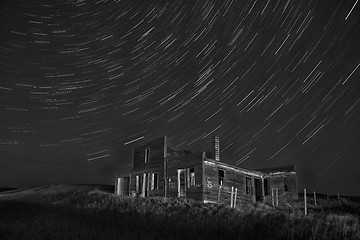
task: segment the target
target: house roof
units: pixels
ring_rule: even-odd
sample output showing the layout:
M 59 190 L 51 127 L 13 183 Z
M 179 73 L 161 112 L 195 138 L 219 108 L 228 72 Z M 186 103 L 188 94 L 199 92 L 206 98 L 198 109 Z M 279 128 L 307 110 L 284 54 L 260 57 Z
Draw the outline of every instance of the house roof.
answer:
M 259 171 L 264 173 L 268 173 L 283 172 L 295 172 L 295 168 L 294 165 L 290 165 L 286 166 L 282 166 L 269 168 L 256 169 L 256 171 Z
M 219 167 L 223 167 L 232 169 L 236 171 L 240 171 L 246 173 L 244 174 L 254 175 L 259 177 L 265 173 L 260 172 L 256 170 L 254 170 L 243 168 L 233 165 L 224 162 L 213 160 L 215 159 L 206 159 L 206 161 L 207 163 L 217 165 Z

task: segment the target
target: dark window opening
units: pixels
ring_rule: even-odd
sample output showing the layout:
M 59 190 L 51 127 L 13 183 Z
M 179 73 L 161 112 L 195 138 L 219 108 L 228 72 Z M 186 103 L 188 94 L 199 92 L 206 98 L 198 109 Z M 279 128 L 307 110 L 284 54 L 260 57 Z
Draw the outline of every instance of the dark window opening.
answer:
M 288 177 L 286 176 L 284 176 L 283 180 L 284 178 L 284 191 L 287 192 L 289 191 L 289 186 Z
M 270 190 L 269 187 L 269 183 L 268 179 L 265 178 L 264 181 L 264 194 L 265 196 L 269 195 Z
M 218 177 L 219 183 L 219 184 L 221 187 L 224 183 L 225 171 L 221 169 L 220 168 L 218 172 L 219 178 Z
M 146 148 L 148 149 L 145 149 L 145 163 L 148 163 L 150 159 L 150 148 Z
M 251 177 L 245 177 L 246 187 L 246 194 L 251 195 L 252 195 L 252 181 Z

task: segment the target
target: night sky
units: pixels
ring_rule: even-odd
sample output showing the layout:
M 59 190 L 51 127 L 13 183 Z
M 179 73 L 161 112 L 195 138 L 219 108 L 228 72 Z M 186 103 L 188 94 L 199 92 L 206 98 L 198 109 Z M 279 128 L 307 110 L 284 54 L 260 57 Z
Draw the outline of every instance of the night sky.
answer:
M 261 168 L 295 164 L 298 175 L 299 189 L 334 194 L 360 195 L 360 20 L 360 3 L 356 0 L 304 1 L 286 0 L 244 1 L 226 0 L 218 1 L 202 0 L 196 1 L 104 0 L 100 1 L 72 0 L 43 1 L 37 0 L 0 0 L 0 187 L 58 183 L 112 183 L 116 168 L 121 174 L 130 171 L 132 148 L 163 135 L 168 136 L 170 146 L 181 149 L 212 150 L 212 135 L 220 136 L 221 161 L 247 168 Z

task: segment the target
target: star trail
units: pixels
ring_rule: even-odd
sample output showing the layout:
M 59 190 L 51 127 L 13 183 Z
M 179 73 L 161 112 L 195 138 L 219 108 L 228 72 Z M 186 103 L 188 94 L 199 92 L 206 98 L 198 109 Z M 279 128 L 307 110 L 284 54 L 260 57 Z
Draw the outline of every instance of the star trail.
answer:
M 0 186 L 72 182 L 79 183 L 111 183 L 116 168 L 121 172 L 130 171 L 132 147 L 166 134 L 172 147 L 194 150 L 211 150 L 211 135 L 220 136 L 221 160 L 241 167 L 258 168 L 295 164 L 298 173 L 299 189 L 303 187 L 321 192 L 359 195 L 360 191 L 355 183 L 359 182 L 360 132 L 360 43 L 360 7 L 357 0 L 311 1 L 265 1 L 251 0 L 245 1 L 223 0 L 174 1 L 110 0 L 87 1 L 83 0 L 51 1 L 1 0 L 0 21 Z

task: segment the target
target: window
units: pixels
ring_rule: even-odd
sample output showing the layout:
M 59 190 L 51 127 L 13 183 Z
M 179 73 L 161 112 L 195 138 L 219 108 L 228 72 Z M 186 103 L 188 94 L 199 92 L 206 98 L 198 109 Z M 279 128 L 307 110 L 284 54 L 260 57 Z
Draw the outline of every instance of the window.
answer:
M 136 191 L 139 192 L 140 190 L 140 176 L 138 175 L 136 175 Z
M 194 168 L 190 168 L 189 171 L 190 181 L 190 185 L 189 183 L 190 187 L 195 187 L 195 173 Z
M 150 159 L 150 148 L 146 148 L 145 151 L 145 163 L 148 163 Z
M 269 195 L 270 190 L 269 187 L 269 182 L 267 178 L 265 178 L 264 181 L 264 194 L 265 196 Z
M 224 182 L 225 171 L 221 169 L 220 168 L 218 172 L 219 178 L 218 177 L 219 183 L 220 187 L 221 186 L 225 183 Z
M 194 167 L 189 167 L 191 168 L 186 168 L 186 174 L 187 188 L 194 187 L 195 187 L 195 174 Z
M 284 181 L 284 191 L 287 192 L 289 191 L 289 186 L 288 177 L 286 176 L 285 175 L 283 179 Z
M 246 187 L 246 194 L 251 195 L 252 195 L 252 181 L 251 177 L 245 177 Z
M 158 188 L 158 173 L 152 173 L 151 176 L 151 190 L 157 190 Z

